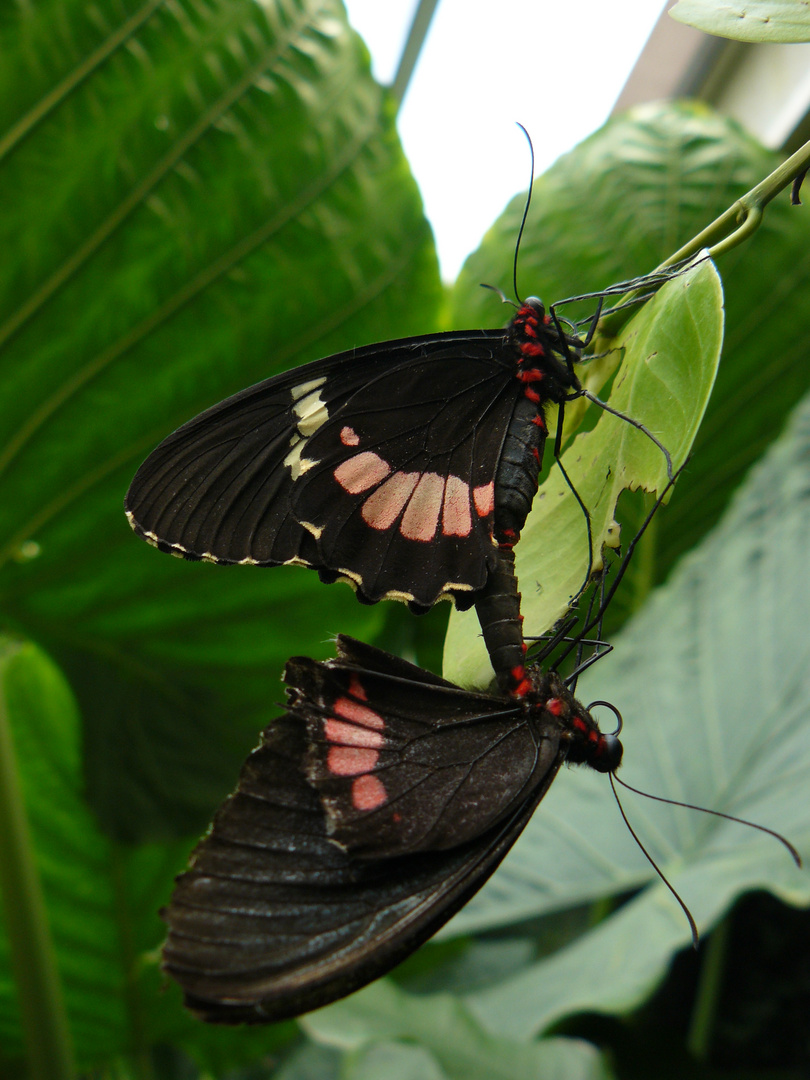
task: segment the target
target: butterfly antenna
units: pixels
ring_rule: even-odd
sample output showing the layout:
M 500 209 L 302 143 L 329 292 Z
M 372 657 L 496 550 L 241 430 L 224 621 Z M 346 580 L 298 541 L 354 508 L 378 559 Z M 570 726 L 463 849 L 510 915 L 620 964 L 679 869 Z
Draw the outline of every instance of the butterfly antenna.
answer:
M 516 300 L 521 301 L 517 283 L 517 271 L 519 251 L 531 203 L 535 164 L 535 156 L 531 138 L 526 128 L 519 121 L 517 125 L 523 132 L 529 145 L 531 162 L 529 187 L 521 223 L 516 243 L 513 264 L 513 289 Z
M 613 794 L 625 824 L 636 843 L 656 873 L 678 903 L 682 909 L 688 921 L 691 931 L 693 948 L 697 950 L 699 943 L 699 934 L 694 918 L 683 900 L 658 866 L 643 844 L 628 820 L 618 795 L 614 781 L 616 778 L 614 773 L 608 773 Z M 629 786 L 624 784 L 625 788 Z
M 480 287 L 494 291 L 500 298 L 502 303 L 508 304 L 517 309 L 518 305 L 513 301 L 507 297 L 505 293 L 499 287 L 486 283 L 480 283 Z
M 617 781 L 628 790 L 643 797 L 671 805 L 690 809 L 728 820 L 755 829 L 771 836 L 777 840 L 787 849 L 797 866 L 801 869 L 802 863 L 801 858 L 794 846 L 781 834 L 760 824 L 725 813 L 700 806 L 652 794 L 641 790 L 616 777 Z

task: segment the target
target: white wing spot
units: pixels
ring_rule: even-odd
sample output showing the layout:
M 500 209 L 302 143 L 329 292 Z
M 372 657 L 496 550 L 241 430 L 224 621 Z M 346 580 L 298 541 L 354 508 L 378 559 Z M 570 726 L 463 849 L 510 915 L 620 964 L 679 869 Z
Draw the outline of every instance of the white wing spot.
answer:
M 326 375 L 322 377 L 299 384 L 292 388 L 291 394 L 293 401 L 297 401 L 312 391 L 320 388 L 326 382 Z

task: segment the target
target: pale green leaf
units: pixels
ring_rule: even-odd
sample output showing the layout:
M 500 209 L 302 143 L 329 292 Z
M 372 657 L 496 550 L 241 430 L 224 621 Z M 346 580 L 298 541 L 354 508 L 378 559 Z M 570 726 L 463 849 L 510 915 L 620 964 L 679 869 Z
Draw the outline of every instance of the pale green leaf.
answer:
M 616 651 L 580 680 L 579 693 L 586 702 L 594 695 L 614 702 L 625 716 L 623 777 L 643 790 L 746 818 L 787 835 L 806 859 L 810 852 L 810 647 L 806 632 L 810 579 L 806 571 L 807 537 L 810 533 L 810 398 L 798 409 L 788 430 L 752 474 L 719 527 L 690 555 L 615 643 Z M 636 1006 L 662 977 L 675 951 L 690 944 L 689 928 L 679 907 L 657 878 L 623 826 L 605 777 L 578 769 L 560 777 L 496 877 L 451 924 L 449 932 L 512 924 L 532 916 L 646 885 L 640 895 L 589 934 L 533 967 L 467 999 L 489 1029 L 524 1039 L 571 1011 L 623 1011 Z M 762 888 L 797 906 L 810 906 L 810 875 L 797 867 L 776 839 L 732 822 L 622 794 L 624 806 L 656 861 L 689 906 L 701 931 L 707 932 L 742 892 Z
M 810 10 L 804 0 L 734 0 L 727 2 L 720 0 L 679 0 L 668 12 L 674 19 L 710 34 L 739 41 L 755 43 L 785 43 L 810 41 Z
M 668 448 L 676 469 L 685 461 L 700 424 L 713 386 L 722 343 L 723 325 L 722 289 L 715 268 L 705 259 L 698 266 L 664 286 L 629 323 L 612 346 L 612 358 L 622 358 L 609 401 L 611 407 L 645 425 Z M 516 570 L 522 591 L 526 633 L 543 633 L 568 610 L 572 597 L 578 596 L 588 572 L 588 538 L 585 517 L 559 469 L 553 468 L 537 495 L 516 551 Z M 566 472 L 589 511 L 593 536 L 593 570 L 600 569 L 602 545 L 616 545 L 615 506 L 624 488 L 663 492 L 667 482 L 666 460 L 660 449 L 644 434 L 619 417 L 603 412 L 593 430 L 577 437 L 562 457 Z M 477 614 L 453 612 L 445 646 L 445 674 L 463 685 L 486 686 L 493 676 L 484 644 L 476 630 Z
M 346 999 L 309 1015 L 301 1021 L 310 1036 L 331 1046 L 354 1052 L 381 1042 L 404 1040 L 415 1042 L 434 1059 L 449 1080 L 580 1080 L 603 1080 L 608 1074 L 594 1047 L 577 1040 L 555 1039 L 538 1042 L 520 1041 L 491 1034 L 473 1018 L 462 1003 L 449 995 L 410 995 L 399 989 L 390 980 L 382 980 Z

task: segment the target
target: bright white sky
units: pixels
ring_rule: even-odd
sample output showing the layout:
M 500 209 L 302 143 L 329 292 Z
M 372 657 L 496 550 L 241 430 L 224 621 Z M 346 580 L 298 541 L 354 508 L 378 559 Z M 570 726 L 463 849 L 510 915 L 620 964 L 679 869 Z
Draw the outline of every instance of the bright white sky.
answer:
M 399 117 L 399 131 L 435 233 L 444 280 L 454 280 L 463 262 L 510 199 L 528 185 L 529 155 L 525 139 L 514 123 L 519 120 L 533 136 L 537 174 L 604 123 L 665 4 L 659 0 L 440 0 Z M 364 38 L 372 55 L 375 76 L 383 83 L 391 83 L 417 0 L 345 0 L 350 20 Z

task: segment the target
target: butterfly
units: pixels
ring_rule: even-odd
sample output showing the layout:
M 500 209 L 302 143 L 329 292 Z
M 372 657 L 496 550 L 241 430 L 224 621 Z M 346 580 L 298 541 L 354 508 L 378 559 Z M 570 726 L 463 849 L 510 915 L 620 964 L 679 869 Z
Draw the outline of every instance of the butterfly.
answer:
M 236 790 L 220 808 L 162 914 L 169 931 L 163 954 L 164 969 L 183 987 L 186 1005 L 207 1021 L 226 1023 L 261 1023 L 293 1017 L 345 996 L 391 969 L 437 931 L 487 880 L 516 840 L 564 762 L 584 763 L 601 772 L 614 772 L 622 759 L 619 738 L 601 733 L 588 710 L 575 699 L 558 674 L 530 668 L 531 689 L 522 700 L 468 691 L 372 646 L 339 635 L 335 661 L 292 658 L 286 666 L 287 712 L 264 730 L 261 744 L 244 763 Z
M 491 578 L 515 576 L 509 554 L 519 536 L 534 497 L 547 434 L 544 410 L 584 392 L 573 368 L 585 343 L 532 297 L 519 305 L 507 329 L 451 332 L 380 343 L 328 357 L 252 386 L 190 420 L 160 444 L 137 471 L 124 502 L 128 520 L 137 534 L 158 549 L 189 559 L 250 566 L 299 565 L 315 568 L 325 582 L 347 581 L 365 604 L 393 597 L 420 614 L 445 597 L 466 610 L 484 595 L 505 595 Z M 507 657 L 494 656 L 495 671 L 510 673 L 522 663 L 519 605 L 513 599 L 493 621 L 511 620 L 513 628 Z M 523 671 L 506 677 L 513 689 L 522 683 Z M 516 596 L 516 585 L 507 582 L 506 591 Z

